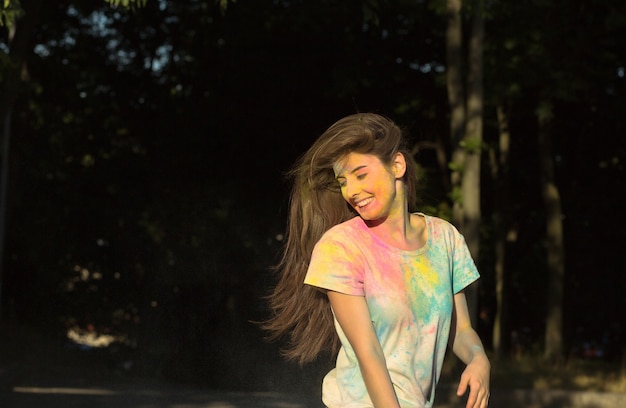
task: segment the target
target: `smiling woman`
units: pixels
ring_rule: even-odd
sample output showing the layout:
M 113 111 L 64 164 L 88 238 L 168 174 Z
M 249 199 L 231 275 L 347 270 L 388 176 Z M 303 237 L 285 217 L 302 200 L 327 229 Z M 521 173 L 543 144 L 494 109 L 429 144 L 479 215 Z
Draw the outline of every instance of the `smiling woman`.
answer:
M 403 154 L 397 153 L 389 169 L 376 156 L 352 152 L 340 159 L 333 167 L 344 199 L 364 220 L 377 220 L 388 217 L 390 212 L 398 213 L 407 211 L 404 198 L 405 194 L 404 182 L 400 181 L 406 169 L 406 163 Z
M 282 260 L 278 267 L 279 281 L 269 299 L 273 315 L 265 325 L 273 340 L 286 335 L 291 341 L 284 355 L 302 363 L 311 361 L 326 347 L 337 353 L 336 367 L 325 376 L 321 397 L 327 407 L 432 407 L 447 345 L 467 364 L 456 393 L 462 396 L 470 387 L 467 408 L 484 408 L 488 405 L 490 365 L 480 340 L 470 323 L 464 289 L 478 279 L 479 275 L 462 235 L 447 221 L 418 212 L 415 207 L 416 165 L 406 149 L 401 129 L 387 118 L 374 114 L 357 114 L 343 118 L 330 127 L 299 160 L 291 173 L 293 184 L 288 232 Z

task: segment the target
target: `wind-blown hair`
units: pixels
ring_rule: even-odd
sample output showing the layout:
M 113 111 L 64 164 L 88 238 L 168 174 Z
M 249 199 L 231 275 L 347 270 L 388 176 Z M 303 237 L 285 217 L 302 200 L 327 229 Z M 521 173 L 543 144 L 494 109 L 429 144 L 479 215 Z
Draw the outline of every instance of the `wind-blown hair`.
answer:
M 315 244 L 328 229 L 357 215 L 343 198 L 333 170 L 333 165 L 350 152 L 376 155 L 384 165 L 390 166 L 397 152 L 403 153 L 407 165 L 404 178 L 409 211 L 416 211 L 416 165 L 406 146 L 401 129 L 387 118 L 376 114 L 365 113 L 351 115 L 341 119 L 328 128 L 299 160 L 288 174 L 292 183 L 286 239 L 282 257 L 275 269 L 278 274 L 278 282 L 268 298 L 272 316 L 261 326 L 268 331 L 269 340 L 287 339 L 287 345 L 283 349 L 283 355 L 289 360 L 294 360 L 302 364 L 312 361 L 323 351 L 337 352 L 339 341 L 334 328 L 332 314 L 326 294 L 319 290 L 303 283 Z

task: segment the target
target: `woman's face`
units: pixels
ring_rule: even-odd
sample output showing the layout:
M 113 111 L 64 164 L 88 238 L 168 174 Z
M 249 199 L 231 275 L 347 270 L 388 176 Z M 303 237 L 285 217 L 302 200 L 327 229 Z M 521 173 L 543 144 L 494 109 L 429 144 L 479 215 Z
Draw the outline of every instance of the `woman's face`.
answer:
M 374 221 L 384 219 L 397 214 L 402 214 L 405 209 L 403 197 L 398 195 L 402 185 L 401 179 L 407 166 L 401 153 L 396 154 L 390 166 L 384 165 L 376 155 L 353 153 L 348 154 L 338 161 L 333 167 L 334 172 L 344 198 L 364 220 Z

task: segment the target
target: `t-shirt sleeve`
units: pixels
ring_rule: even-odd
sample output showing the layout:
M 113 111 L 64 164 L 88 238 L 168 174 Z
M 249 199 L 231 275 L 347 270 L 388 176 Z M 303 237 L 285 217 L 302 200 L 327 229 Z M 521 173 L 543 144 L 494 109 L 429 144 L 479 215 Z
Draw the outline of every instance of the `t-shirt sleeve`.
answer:
M 462 234 L 461 234 L 455 229 L 453 233 L 454 240 L 453 251 L 453 256 L 452 260 L 453 264 L 453 291 L 455 294 L 461 291 L 475 281 L 480 277 L 479 273 Z
M 351 295 L 364 295 L 363 274 L 363 269 L 360 265 L 354 251 L 349 250 L 344 244 L 333 240 L 326 240 L 322 239 L 316 245 L 313 251 L 312 256 L 304 282 L 306 284 L 320 288 L 334 291 Z

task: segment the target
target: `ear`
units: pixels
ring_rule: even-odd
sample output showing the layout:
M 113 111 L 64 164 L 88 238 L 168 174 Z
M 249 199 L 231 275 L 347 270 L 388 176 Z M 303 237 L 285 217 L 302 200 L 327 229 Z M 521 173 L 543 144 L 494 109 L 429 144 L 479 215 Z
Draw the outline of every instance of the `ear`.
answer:
M 406 160 L 403 154 L 399 152 L 397 153 L 396 153 L 393 159 L 391 164 L 392 166 L 392 171 L 396 178 L 397 179 L 399 179 L 403 177 L 406 171 Z

